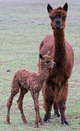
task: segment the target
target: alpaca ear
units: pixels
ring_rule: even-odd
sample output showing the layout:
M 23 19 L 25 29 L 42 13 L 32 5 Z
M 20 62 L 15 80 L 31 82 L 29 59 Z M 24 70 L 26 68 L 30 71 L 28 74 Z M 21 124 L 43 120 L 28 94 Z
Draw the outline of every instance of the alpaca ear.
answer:
M 42 61 L 43 59 L 43 57 L 41 53 L 40 52 L 39 57 Z
M 67 13 L 68 8 L 68 4 L 66 2 L 63 7 L 63 8 Z
M 49 14 L 52 10 L 53 9 L 50 5 L 49 3 L 47 6 L 47 10 Z

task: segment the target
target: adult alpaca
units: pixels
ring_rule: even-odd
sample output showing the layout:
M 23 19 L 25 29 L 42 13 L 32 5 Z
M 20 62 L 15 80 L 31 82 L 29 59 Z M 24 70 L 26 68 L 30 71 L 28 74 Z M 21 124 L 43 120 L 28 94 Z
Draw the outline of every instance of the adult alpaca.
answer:
M 61 118 L 61 123 L 64 124 L 68 125 L 68 123 L 65 116 L 66 103 L 67 99 L 68 91 L 68 79 L 70 78 L 73 66 L 74 58 L 74 56 L 72 48 L 69 43 L 65 40 L 65 37 L 64 32 L 66 19 L 67 15 L 68 5 L 66 2 L 63 7 L 59 7 L 55 9 L 54 9 L 48 4 L 47 8 L 49 15 L 50 20 L 51 18 L 51 26 L 53 31 L 53 35 L 48 36 L 41 42 L 39 50 L 40 50 L 41 54 L 45 54 L 49 51 L 52 53 L 50 54 L 53 58 L 56 63 L 56 64 L 55 68 L 50 70 L 49 75 L 47 79 L 44 84 L 43 88 L 44 106 L 46 113 L 44 117 L 44 121 L 48 121 L 50 118 L 50 114 L 52 106 L 54 107 L 55 114 L 58 116 L 59 116 L 59 112 L 60 110 Z M 39 60 L 39 64 L 40 66 L 40 62 Z

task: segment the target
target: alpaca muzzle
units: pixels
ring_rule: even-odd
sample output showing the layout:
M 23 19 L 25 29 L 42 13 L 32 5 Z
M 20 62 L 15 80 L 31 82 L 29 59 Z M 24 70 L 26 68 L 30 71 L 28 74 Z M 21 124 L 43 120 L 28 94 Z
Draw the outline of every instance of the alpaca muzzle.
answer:
M 60 18 L 56 18 L 55 22 L 56 28 L 60 28 L 61 26 L 61 19 Z

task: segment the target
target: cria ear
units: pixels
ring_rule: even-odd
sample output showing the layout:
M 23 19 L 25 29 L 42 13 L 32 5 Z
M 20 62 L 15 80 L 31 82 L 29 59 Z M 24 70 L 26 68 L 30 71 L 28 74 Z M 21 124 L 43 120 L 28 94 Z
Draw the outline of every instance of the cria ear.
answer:
M 47 55 L 50 55 L 52 53 L 49 51 L 48 50 Z
M 67 13 L 68 8 L 68 4 L 66 2 L 63 7 L 63 8 Z
M 53 8 L 49 5 L 51 4 L 48 4 L 47 7 L 47 11 L 50 13 L 51 12 Z
M 39 57 L 42 61 L 43 59 L 43 57 L 41 53 L 40 52 Z

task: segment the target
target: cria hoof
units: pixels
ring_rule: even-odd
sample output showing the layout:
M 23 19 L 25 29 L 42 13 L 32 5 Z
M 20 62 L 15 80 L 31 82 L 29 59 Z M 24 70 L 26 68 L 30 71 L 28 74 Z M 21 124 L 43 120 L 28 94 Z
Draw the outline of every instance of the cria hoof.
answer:
M 34 128 L 38 128 L 42 125 L 44 124 L 41 118 L 40 117 L 39 121 L 36 121 L 34 127 Z
M 6 121 L 6 124 L 12 124 L 10 122 Z
M 22 122 L 25 124 L 27 124 L 27 121 Z
M 35 124 L 34 127 L 34 128 L 38 128 L 43 124 L 37 123 L 39 124 Z
M 6 124 L 11 124 L 10 121 L 10 119 L 8 118 L 6 118 Z

